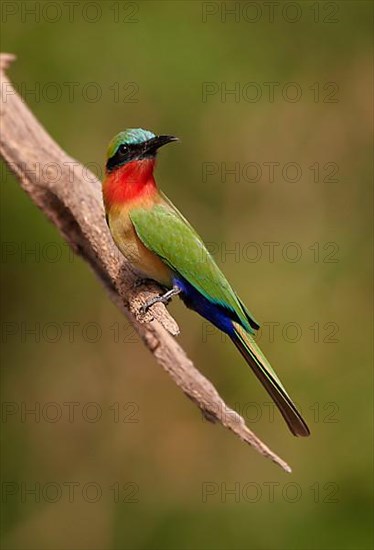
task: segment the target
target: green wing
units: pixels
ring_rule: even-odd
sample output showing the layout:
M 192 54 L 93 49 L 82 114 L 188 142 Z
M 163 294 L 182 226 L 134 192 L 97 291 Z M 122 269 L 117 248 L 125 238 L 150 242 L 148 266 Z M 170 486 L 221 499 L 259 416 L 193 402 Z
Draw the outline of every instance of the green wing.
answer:
M 146 247 L 156 254 L 174 271 L 179 274 L 198 290 L 207 299 L 228 309 L 236 315 L 240 323 L 248 331 L 254 333 L 253 328 L 259 328 L 258 324 L 237 296 L 210 254 L 199 236 L 189 223 L 167 198 L 163 197 L 165 203 L 157 204 L 150 209 L 136 208 L 130 211 L 130 218 L 140 239 Z

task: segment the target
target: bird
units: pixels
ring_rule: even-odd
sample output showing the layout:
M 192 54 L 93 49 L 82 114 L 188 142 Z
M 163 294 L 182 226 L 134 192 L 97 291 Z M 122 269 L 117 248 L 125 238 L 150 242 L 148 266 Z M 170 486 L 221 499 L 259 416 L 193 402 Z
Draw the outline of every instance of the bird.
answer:
M 143 313 L 159 302 L 166 304 L 178 294 L 186 306 L 199 314 L 228 335 L 275 403 L 292 433 L 296 436 L 309 436 L 309 428 L 286 391 L 280 380 L 256 342 L 254 337 L 260 326 L 231 286 L 198 234 L 188 221 L 158 187 L 154 175 L 157 154 L 160 148 L 179 139 L 172 135 L 158 135 L 150 131 L 139 128 L 132 128 L 119 132 L 108 145 L 102 191 L 107 223 L 115 244 L 129 263 L 140 280 L 153 280 L 159 285 L 163 293 L 150 299 L 143 307 Z

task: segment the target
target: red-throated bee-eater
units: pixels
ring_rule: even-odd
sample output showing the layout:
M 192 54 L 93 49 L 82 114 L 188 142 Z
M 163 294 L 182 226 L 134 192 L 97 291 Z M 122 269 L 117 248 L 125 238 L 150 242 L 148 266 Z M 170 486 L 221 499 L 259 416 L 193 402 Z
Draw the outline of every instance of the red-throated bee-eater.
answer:
M 274 371 L 253 338 L 260 326 L 232 288 L 206 248 L 202 240 L 190 224 L 158 188 L 154 176 L 155 159 L 159 148 L 178 139 L 169 135 L 158 135 L 142 129 L 129 129 L 116 135 L 109 145 L 107 153 L 106 174 L 103 184 L 103 194 L 108 225 L 116 245 L 142 279 L 152 279 L 167 290 L 164 294 L 149 301 L 146 305 L 146 310 L 157 302 L 167 303 L 173 296 L 179 294 L 184 303 L 229 336 L 275 402 L 293 434 L 299 436 L 309 436 L 309 429 Z

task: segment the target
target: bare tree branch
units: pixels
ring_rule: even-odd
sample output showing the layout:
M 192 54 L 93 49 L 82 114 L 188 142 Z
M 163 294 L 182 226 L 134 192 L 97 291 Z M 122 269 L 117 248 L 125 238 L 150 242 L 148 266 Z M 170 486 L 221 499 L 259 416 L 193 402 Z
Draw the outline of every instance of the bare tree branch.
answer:
M 161 290 L 156 285 L 148 284 L 139 288 L 135 286 L 136 278 L 127 262 L 116 249 L 105 221 L 100 182 L 79 163 L 67 155 L 53 140 L 39 123 L 15 91 L 5 72 L 15 57 L 11 54 L 0 54 L 1 94 L 0 112 L 2 129 L 0 141 L 0 153 L 32 200 L 56 226 L 74 251 L 87 261 L 106 287 L 112 299 L 133 325 L 157 361 L 189 398 L 196 403 L 208 420 L 222 424 L 264 456 L 269 458 L 288 472 L 292 471 L 287 463 L 270 450 L 245 424 L 244 419 L 225 404 L 212 384 L 197 370 L 173 337 L 179 333 L 178 326 L 162 304 L 157 304 L 145 317 L 139 313 L 142 304 Z

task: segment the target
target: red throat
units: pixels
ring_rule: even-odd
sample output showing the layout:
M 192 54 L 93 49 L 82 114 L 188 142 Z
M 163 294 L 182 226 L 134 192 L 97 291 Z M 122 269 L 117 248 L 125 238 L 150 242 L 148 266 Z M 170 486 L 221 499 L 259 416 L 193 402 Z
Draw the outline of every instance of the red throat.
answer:
M 110 207 L 115 204 L 124 204 L 131 201 L 151 195 L 157 190 L 156 183 L 153 176 L 153 171 L 155 163 L 155 158 L 150 159 L 136 160 L 127 163 L 112 172 L 108 173 L 103 185 L 103 191 L 105 204 Z

